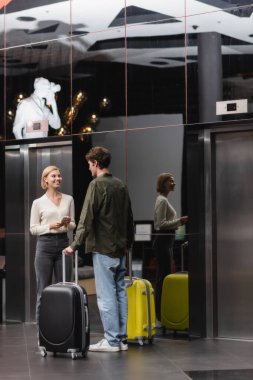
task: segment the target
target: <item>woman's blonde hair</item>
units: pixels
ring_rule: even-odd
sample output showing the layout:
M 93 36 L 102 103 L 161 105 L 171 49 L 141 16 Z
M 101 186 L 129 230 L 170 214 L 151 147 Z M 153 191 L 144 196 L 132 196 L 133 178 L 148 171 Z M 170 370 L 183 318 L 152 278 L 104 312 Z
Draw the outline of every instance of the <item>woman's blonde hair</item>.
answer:
M 52 165 L 47 167 L 43 170 L 41 177 L 41 186 L 43 190 L 47 189 L 47 186 L 46 179 L 49 173 L 50 173 L 55 170 L 61 171 L 60 170 L 58 167 Z

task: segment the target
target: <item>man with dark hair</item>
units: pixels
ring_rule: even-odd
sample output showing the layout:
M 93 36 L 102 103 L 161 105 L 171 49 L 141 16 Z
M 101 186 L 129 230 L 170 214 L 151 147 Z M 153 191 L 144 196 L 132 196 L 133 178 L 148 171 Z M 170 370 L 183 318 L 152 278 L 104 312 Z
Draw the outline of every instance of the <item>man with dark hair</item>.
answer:
M 108 168 L 111 160 L 111 156 L 110 151 L 102 147 L 94 147 L 85 155 L 89 165 L 89 169 L 94 179 L 90 183 L 86 194 L 83 207 L 73 243 L 65 249 L 66 255 L 71 255 L 76 248 L 81 245 L 86 238 L 86 253 L 92 252 L 96 286 L 97 301 L 104 330 L 104 338 L 96 344 L 90 345 L 89 350 L 92 351 L 115 352 L 128 349 L 126 329 L 127 327 L 127 300 L 125 283 L 124 278 L 126 272 L 125 263 L 125 256 L 128 249 L 132 246 L 134 235 L 134 225 L 130 199 L 127 188 L 121 180 L 111 175 Z

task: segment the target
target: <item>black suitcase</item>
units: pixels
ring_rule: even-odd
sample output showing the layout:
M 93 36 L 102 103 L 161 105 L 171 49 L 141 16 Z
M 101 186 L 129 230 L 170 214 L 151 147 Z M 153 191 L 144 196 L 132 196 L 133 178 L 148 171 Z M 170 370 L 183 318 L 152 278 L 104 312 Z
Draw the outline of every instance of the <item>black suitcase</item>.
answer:
M 39 348 L 40 352 L 43 357 L 47 355 L 47 351 L 55 353 L 70 353 L 73 359 L 86 356 L 90 342 L 90 330 L 88 310 L 88 297 L 86 291 L 78 285 L 78 276 L 77 272 L 78 268 L 78 255 L 76 250 L 75 255 L 75 283 L 69 282 L 65 282 L 65 256 L 64 252 L 62 253 L 63 265 L 63 282 L 51 285 L 45 288 L 42 293 L 41 300 L 39 318 Z

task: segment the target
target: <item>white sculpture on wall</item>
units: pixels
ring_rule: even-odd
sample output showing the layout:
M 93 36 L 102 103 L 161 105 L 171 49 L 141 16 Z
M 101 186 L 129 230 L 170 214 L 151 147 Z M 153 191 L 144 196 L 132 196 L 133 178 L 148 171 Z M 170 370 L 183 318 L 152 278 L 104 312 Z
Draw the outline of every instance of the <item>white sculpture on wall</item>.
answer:
M 59 116 L 55 97 L 55 93 L 60 91 L 61 89 L 60 85 L 51 82 L 45 78 L 40 77 L 35 79 L 34 84 L 34 91 L 31 95 L 20 102 L 17 109 L 13 126 L 13 132 L 16 139 L 21 139 L 47 137 L 48 135 L 48 129 L 49 125 L 54 129 L 59 129 L 61 126 L 61 121 Z

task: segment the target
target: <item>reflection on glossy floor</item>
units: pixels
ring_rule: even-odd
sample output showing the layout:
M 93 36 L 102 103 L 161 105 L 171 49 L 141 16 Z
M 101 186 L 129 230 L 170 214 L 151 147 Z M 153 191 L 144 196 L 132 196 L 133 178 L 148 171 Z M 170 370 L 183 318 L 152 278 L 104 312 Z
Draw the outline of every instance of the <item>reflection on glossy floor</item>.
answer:
M 129 344 L 129 352 L 109 353 L 89 353 L 86 359 L 73 360 L 69 357 L 59 355 L 55 358 L 50 354 L 44 359 L 37 350 L 36 328 L 35 324 L 0 325 L 0 380 L 81 380 L 89 378 L 93 380 L 122 380 L 126 379 L 149 380 L 159 379 L 184 380 L 190 379 L 197 380 L 209 380 L 213 379 L 232 380 L 246 380 L 253 379 L 253 342 L 244 342 L 221 340 L 198 339 L 190 341 L 185 336 L 175 339 L 169 334 L 164 337 L 158 332 L 154 344 L 141 347 L 137 344 Z M 92 343 L 97 342 L 102 336 L 102 330 L 94 296 L 90 296 L 91 338 Z

